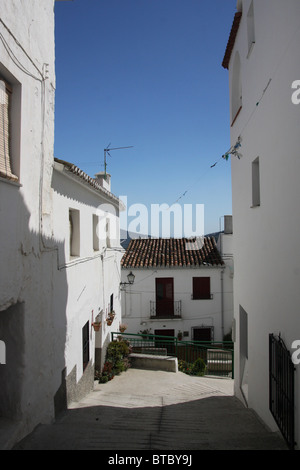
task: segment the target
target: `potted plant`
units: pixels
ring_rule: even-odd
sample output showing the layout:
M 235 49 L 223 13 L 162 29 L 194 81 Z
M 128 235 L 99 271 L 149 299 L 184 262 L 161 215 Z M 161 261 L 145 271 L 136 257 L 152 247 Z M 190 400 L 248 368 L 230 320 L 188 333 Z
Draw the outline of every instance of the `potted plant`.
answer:
M 94 321 L 96 322 L 92 323 L 93 329 L 94 327 L 94 331 L 99 331 L 101 327 L 101 324 L 103 324 L 99 321 Z
M 178 333 L 177 337 L 179 341 L 181 341 L 183 336 L 182 332 L 180 331 L 178 331 Z
M 122 333 L 124 333 L 126 330 L 128 326 L 129 325 L 125 324 L 120 323 L 119 326 L 119 331 Z
M 115 316 L 115 311 L 112 310 L 112 311 L 108 313 L 108 318 L 110 318 L 113 322 L 113 320 Z
M 139 332 L 141 335 L 143 339 L 151 339 L 151 328 L 150 329 L 140 330 L 140 332 Z M 149 334 L 150 336 L 148 336 Z

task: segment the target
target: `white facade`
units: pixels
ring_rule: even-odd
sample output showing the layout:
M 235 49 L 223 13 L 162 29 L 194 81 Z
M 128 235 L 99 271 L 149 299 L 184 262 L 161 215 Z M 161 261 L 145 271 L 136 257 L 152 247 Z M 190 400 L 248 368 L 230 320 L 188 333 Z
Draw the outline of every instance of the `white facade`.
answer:
M 231 334 L 233 315 L 232 270 L 231 266 L 232 262 L 231 258 L 224 265 L 181 266 L 172 267 L 162 266 L 133 268 L 129 266 L 122 268 L 122 282 L 127 282 L 127 276 L 131 271 L 135 276 L 134 285 L 125 285 L 122 291 L 122 322 L 128 325 L 127 332 L 136 334 L 142 331 L 147 331 L 152 334 L 164 335 L 165 330 L 170 335 L 177 336 L 180 331 L 183 335 L 183 340 L 201 340 L 222 341 L 225 335 Z M 173 285 L 174 315 L 171 319 L 168 315 L 159 316 L 157 309 L 157 284 L 159 279 L 170 279 Z M 202 299 L 193 298 L 193 278 L 203 278 L 210 278 L 210 298 Z M 233 235 L 226 236 L 228 256 L 230 251 L 229 245 Z
M 298 0 L 246 0 L 238 2 L 238 11 L 242 14 L 233 46 L 229 44 L 229 73 L 231 116 L 231 143 L 233 147 L 241 137 L 240 160 L 232 155 L 232 176 L 235 272 L 234 279 L 234 307 L 236 327 L 235 389 L 237 396 L 246 401 L 273 430 L 278 429 L 269 410 L 269 359 L 268 342 L 269 334 L 280 335 L 292 354 L 292 343 L 300 338 L 300 319 L 298 310 L 300 302 L 300 270 L 299 237 L 300 220 L 299 205 L 299 178 L 300 174 L 299 143 L 300 106 L 296 101 L 295 81 L 300 79 L 299 47 L 300 41 L 300 4 Z M 296 379 L 295 394 L 296 442 L 300 440 L 300 405 L 299 401 L 300 381 L 299 366 L 296 366 Z
M 111 330 L 117 331 L 121 318 L 120 291 L 120 259 L 123 251 L 120 246 L 118 225 L 119 215 L 119 200 L 110 193 L 109 178 L 103 182 L 90 178 L 78 169 L 53 159 L 54 138 L 55 60 L 54 47 L 54 0 L 34 1 L 0 0 L 0 69 L 1 129 L 10 130 L 0 134 L 0 212 L 1 216 L 0 233 L 1 242 L 0 305 L 0 448 L 10 448 L 39 424 L 52 422 L 68 402 L 78 399 L 91 389 L 94 381 L 94 365 L 101 367 Z M 115 312 L 114 323 L 110 327 L 105 320 L 112 306 Z M 97 333 L 92 325 L 98 318 L 103 321 L 101 328 Z M 72 221 L 72 243 L 70 235 L 70 216 Z M 9 97 L 3 106 L 2 96 Z
M 0 250 L 1 263 L 0 282 L 0 340 L 5 344 L 6 362 L 0 366 L 0 419 L 10 419 L 16 424 L 13 435 L 6 434 L 7 443 L 21 437 L 32 430 L 39 422 L 48 422 L 54 417 L 54 400 L 57 377 L 54 366 L 58 341 L 54 333 L 54 317 L 52 307 L 52 289 L 54 262 L 56 254 L 53 248 L 51 212 L 52 206 L 50 185 L 52 172 L 54 133 L 54 105 L 55 83 L 54 56 L 54 0 L 34 1 L 0 0 L 0 79 L 10 91 L 10 101 L 8 106 L 10 145 L 9 149 L 11 170 L 15 178 L 11 179 L 8 174 L 1 173 L 0 182 L 1 217 L 0 234 L 1 239 Z
M 64 374 L 66 378 L 67 402 L 79 399 L 93 387 L 95 365 L 101 369 L 104 361 L 106 346 L 111 339 L 111 331 L 117 331 L 121 320 L 120 285 L 120 262 L 123 251 L 120 246 L 119 231 L 119 200 L 111 194 L 108 187 L 104 189 L 102 182 L 89 178 L 76 167 L 60 160 L 54 162 L 53 184 L 54 237 L 62 241 L 58 253 L 58 267 L 55 278 L 54 295 L 54 310 L 61 313 L 66 334 Z M 115 319 L 110 327 L 105 319 L 112 309 L 115 313 Z M 97 321 L 101 322 L 100 330 L 96 332 L 92 324 Z

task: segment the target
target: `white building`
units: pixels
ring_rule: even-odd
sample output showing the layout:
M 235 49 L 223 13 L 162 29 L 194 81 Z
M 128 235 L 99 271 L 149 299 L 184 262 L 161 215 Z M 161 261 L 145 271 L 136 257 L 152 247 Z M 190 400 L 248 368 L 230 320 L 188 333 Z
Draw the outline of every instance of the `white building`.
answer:
M 65 382 L 67 402 L 76 401 L 93 388 L 95 366 L 101 369 L 105 358 L 105 349 L 111 338 L 111 331 L 118 331 L 121 319 L 120 284 L 120 263 L 123 252 L 120 245 L 119 215 L 120 201 L 110 191 L 110 175 L 97 173 L 96 178 L 91 178 L 76 166 L 63 160 L 55 159 L 52 185 L 53 191 L 54 239 L 62 240 L 58 251 L 57 270 L 55 278 L 53 307 L 61 320 L 62 330 L 57 324 L 57 331 L 66 336 L 65 350 L 61 352 L 66 362 L 60 366 Z M 111 325 L 106 321 L 111 310 L 116 313 Z M 95 331 L 93 325 L 97 322 L 101 322 L 100 330 Z M 64 395 L 60 394 L 61 406 L 64 406 Z
M 54 366 L 60 341 L 54 331 L 54 318 L 52 306 L 52 288 L 54 264 L 56 257 L 52 235 L 52 221 L 51 180 L 53 159 L 55 71 L 54 66 L 54 0 L 33 1 L 0 0 L 0 184 L 1 215 L 0 234 L 1 241 L 0 248 L 1 267 L 0 276 L 0 340 L 5 346 L 5 364 L 0 364 L 0 429 L 7 445 L 29 432 L 39 423 L 51 420 L 55 413 L 54 397 L 58 378 Z
M 300 268 L 299 235 L 300 223 L 299 200 L 300 193 L 299 184 L 300 169 L 299 156 L 300 135 L 299 131 L 300 117 L 299 94 L 300 76 L 299 50 L 300 38 L 300 4 L 298 0 L 239 0 L 223 64 L 229 71 L 231 117 L 232 171 L 235 274 L 234 279 L 234 307 L 236 327 L 235 391 L 238 397 L 254 409 L 271 429 L 278 430 L 274 414 L 270 412 L 269 390 L 269 334 L 280 336 L 293 357 L 295 341 L 300 340 L 300 319 L 299 315 L 300 295 Z M 300 404 L 299 400 L 300 382 L 299 366 L 295 365 L 295 438 L 299 447 L 300 433 Z M 284 411 L 284 422 L 289 414 Z
M 54 136 L 55 62 L 54 45 L 54 0 L 34 1 L 0 0 L 0 199 L 1 203 L 0 246 L 1 267 L 0 276 L 0 448 L 10 448 L 41 423 L 51 423 L 69 401 L 80 399 L 94 384 L 94 366 L 101 368 L 111 330 L 117 331 L 121 320 L 120 289 L 120 259 L 123 252 L 120 246 L 118 222 L 119 218 L 119 201 L 110 191 L 110 175 L 101 175 L 91 178 L 73 165 L 53 158 Z M 111 327 L 106 319 L 112 309 L 116 313 Z M 95 332 L 93 324 L 99 319 L 102 323 L 100 330 Z
M 176 336 L 181 332 L 184 340 L 213 341 L 222 341 L 225 335 L 230 333 L 233 319 L 232 290 L 232 272 L 223 261 L 213 237 L 205 237 L 197 247 L 190 250 L 190 242 L 186 239 L 132 239 L 122 260 L 122 281 L 127 283 L 127 276 L 131 271 L 135 277 L 134 284 L 124 286 L 122 296 L 122 322 L 128 325 L 128 332 L 137 333 L 144 331 L 160 335 Z M 226 292 L 223 286 L 226 282 Z

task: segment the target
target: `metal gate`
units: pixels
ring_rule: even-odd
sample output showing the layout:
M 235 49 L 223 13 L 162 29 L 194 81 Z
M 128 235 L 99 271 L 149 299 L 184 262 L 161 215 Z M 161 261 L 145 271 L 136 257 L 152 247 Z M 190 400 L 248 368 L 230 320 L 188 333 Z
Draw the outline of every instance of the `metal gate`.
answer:
M 281 337 L 270 334 L 269 337 L 269 408 L 290 450 L 294 450 L 295 446 L 295 438 L 294 429 L 295 425 L 294 418 L 295 408 L 294 397 L 294 376 L 295 368 L 291 358 L 291 354 L 287 349 Z
M 136 353 L 160 355 L 167 355 L 176 357 L 190 368 L 195 361 L 200 358 L 204 361 L 206 368 L 205 375 L 224 376 L 234 378 L 234 344 L 230 341 L 217 342 L 209 341 L 204 342 L 196 341 L 180 341 L 177 337 L 173 336 L 153 335 L 149 333 L 134 334 L 128 333 L 122 333 L 122 338 L 127 340 L 132 348 L 132 352 Z M 112 341 L 116 340 L 121 334 L 117 332 L 111 332 Z

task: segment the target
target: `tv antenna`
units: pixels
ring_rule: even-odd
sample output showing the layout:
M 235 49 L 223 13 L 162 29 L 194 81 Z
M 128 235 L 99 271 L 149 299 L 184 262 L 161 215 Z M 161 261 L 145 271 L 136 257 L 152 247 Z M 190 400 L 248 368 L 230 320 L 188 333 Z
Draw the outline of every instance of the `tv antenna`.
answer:
M 104 149 L 104 164 L 105 178 L 106 180 L 106 176 L 107 172 L 106 173 L 107 166 L 106 155 L 111 156 L 109 152 L 114 150 L 123 149 L 133 148 L 133 146 L 123 147 L 114 148 L 110 148 L 108 147 L 112 144 L 109 144 L 107 148 Z

